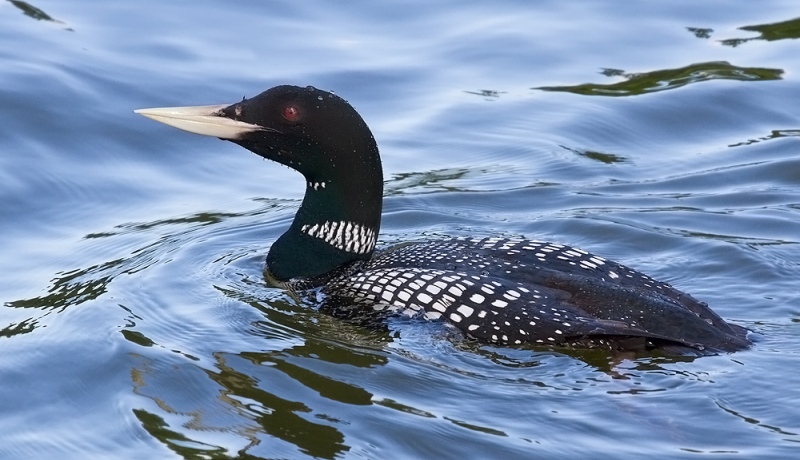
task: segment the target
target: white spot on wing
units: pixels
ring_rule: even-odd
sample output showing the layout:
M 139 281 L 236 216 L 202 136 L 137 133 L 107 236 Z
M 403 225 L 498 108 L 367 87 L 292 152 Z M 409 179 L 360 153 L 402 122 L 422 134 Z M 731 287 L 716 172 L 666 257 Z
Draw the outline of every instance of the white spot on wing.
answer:
M 464 317 L 468 317 L 472 315 L 474 311 L 474 309 L 465 305 L 460 305 L 457 309 L 457 311 L 463 315 Z

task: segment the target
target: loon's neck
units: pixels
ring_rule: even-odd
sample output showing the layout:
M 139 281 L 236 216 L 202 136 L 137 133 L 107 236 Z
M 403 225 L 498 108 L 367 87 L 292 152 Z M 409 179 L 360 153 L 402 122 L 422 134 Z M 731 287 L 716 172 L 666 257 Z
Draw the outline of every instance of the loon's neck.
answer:
M 379 231 L 382 206 L 383 182 L 380 160 L 375 146 L 374 154 L 366 155 L 358 164 L 360 171 L 342 171 L 334 164 L 328 165 L 325 177 L 306 177 L 306 189 L 303 201 L 290 227 L 270 248 L 267 258 L 267 269 L 270 275 L 281 282 L 296 278 L 317 278 L 353 261 L 370 259 L 374 250 Z

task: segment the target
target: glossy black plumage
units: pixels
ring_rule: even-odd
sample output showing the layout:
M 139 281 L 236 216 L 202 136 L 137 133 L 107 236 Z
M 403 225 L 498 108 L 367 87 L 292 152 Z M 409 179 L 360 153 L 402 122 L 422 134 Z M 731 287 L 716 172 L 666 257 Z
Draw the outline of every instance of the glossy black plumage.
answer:
M 533 343 L 621 349 L 645 349 L 669 345 L 674 350 L 708 353 L 737 350 L 747 346 L 746 329 L 725 322 L 706 305 L 668 285 L 629 268 L 568 246 L 522 239 L 459 238 L 411 244 L 378 255 L 351 274 L 337 277 L 322 288 L 327 303 L 338 307 L 339 314 L 347 315 L 344 310 L 356 308 L 398 312 L 449 321 L 470 335 L 481 340 L 503 344 Z
M 335 314 L 349 316 L 404 314 L 447 321 L 474 339 L 503 344 L 544 344 L 623 349 L 665 348 L 705 353 L 737 351 L 750 345 L 745 328 L 726 323 L 703 302 L 638 272 L 576 248 L 524 239 L 466 238 L 412 243 L 374 255 L 382 205 L 382 174 L 377 146 L 366 124 L 348 102 L 328 92 L 309 87 L 279 86 L 237 104 L 210 108 L 207 114 L 198 108 L 146 109 L 141 114 L 192 132 L 216 136 L 235 142 L 258 154 L 299 171 L 306 179 L 306 195 L 290 228 L 272 245 L 267 260 L 267 275 L 294 290 L 318 289 L 321 307 Z

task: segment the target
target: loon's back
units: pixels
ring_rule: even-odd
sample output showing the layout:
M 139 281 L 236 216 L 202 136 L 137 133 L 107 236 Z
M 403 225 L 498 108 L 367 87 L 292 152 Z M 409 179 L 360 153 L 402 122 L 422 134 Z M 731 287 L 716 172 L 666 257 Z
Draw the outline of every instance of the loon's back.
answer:
M 444 318 L 474 338 L 501 344 L 517 344 L 528 343 L 633 349 L 663 346 L 685 347 L 703 353 L 735 351 L 749 346 L 745 329 L 725 322 L 702 302 L 670 286 L 624 266 L 567 246 L 530 240 L 502 238 L 455 239 L 414 243 L 380 253 L 354 271 L 335 278 L 323 287 L 328 309 L 336 311 L 365 309 L 421 315 L 429 319 Z

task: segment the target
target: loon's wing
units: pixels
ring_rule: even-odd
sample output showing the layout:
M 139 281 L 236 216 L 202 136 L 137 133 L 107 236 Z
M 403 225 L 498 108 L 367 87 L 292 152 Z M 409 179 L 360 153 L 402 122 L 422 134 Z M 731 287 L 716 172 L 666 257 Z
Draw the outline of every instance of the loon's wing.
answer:
M 473 337 L 496 343 L 573 344 L 582 346 L 605 345 L 626 347 L 623 338 L 637 337 L 664 343 L 672 343 L 700 350 L 730 351 L 748 346 L 744 330 L 727 324 L 703 303 L 665 284 L 623 266 L 565 246 L 521 240 L 454 240 L 407 245 L 381 254 L 352 274 L 335 279 L 323 288 L 328 310 L 347 315 L 369 311 L 419 313 L 430 319 L 443 318 Z M 646 340 L 637 342 L 638 349 Z

